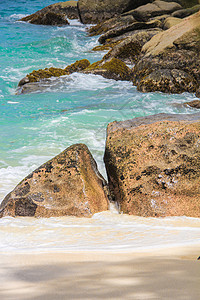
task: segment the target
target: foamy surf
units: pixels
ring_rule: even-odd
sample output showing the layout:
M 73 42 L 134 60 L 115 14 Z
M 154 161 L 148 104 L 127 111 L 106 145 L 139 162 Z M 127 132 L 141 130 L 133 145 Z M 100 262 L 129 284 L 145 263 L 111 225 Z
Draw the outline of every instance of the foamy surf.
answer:
M 3 253 L 6 248 L 6 253 L 32 253 L 45 252 L 49 253 L 56 252 L 98 251 L 109 252 L 122 252 L 147 251 L 155 249 L 158 250 L 176 247 L 191 246 L 200 243 L 200 219 L 182 217 L 160 218 L 156 219 L 117 214 L 110 212 L 103 212 L 94 215 L 91 219 L 71 217 L 66 217 L 43 219 L 38 219 L 26 217 L 13 218 L 7 217 L 0 219 L 0 252 Z

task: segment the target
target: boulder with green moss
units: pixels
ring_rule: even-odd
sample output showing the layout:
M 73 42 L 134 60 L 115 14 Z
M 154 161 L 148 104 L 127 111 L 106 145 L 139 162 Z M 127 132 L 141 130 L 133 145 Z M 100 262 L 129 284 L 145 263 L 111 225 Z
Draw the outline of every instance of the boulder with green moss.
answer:
M 94 63 L 92 64 L 86 69 L 83 72 L 87 74 L 91 74 L 100 75 L 106 78 L 110 79 L 126 81 L 130 81 L 132 77 L 132 72 L 130 68 L 126 66 L 126 64 L 120 60 L 115 58 L 110 59 L 112 60 L 106 61 L 106 62 L 102 60 Z
M 143 47 L 141 56 L 134 69 L 134 84 L 137 85 L 138 89 L 144 92 L 159 91 L 170 93 L 195 92 L 198 88 L 200 84 L 200 12 L 186 18 L 180 23 L 172 27 L 171 28 L 156 35 L 148 42 Z
M 67 1 L 65 2 L 61 2 L 50 5 L 40 10 L 35 13 L 25 17 L 20 20 L 21 21 L 29 22 L 29 23 L 41 25 L 69 25 L 69 23 L 66 18 L 71 19 L 77 19 L 79 18 L 77 6 L 77 1 Z
M 18 86 L 22 86 L 25 84 L 31 83 L 34 82 L 39 82 L 40 80 L 52 77 L 59 77 L 65 75 L 69 75 L 75 72 L 79 72 L 87 68 L 90 64 L 90 62 L 86 59 L 82 59 L 84 60 L 79 60 L 63 69 L 61 68 L 54 68 L 54 67 L 36 70 L 33 71 L 24 78 L 19 82 Z

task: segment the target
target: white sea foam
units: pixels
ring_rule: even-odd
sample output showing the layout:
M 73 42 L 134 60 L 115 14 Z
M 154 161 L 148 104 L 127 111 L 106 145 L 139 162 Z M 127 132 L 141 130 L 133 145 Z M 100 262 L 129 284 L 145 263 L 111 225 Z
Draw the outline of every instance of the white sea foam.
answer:
M 65 217 L 44 219 L 24 218 L 15 218 L 7 217 L 0 219 L 0 237 L 1 243 L 0 248 L 0 252 L 13 252 L 26 253 L 42 251 L 48 252 L 89 251 L 123 251 L 127 252 L 134 251 L 143 251 L 155 248 L 159 249 L 176 246 L 185 246 L 200 243 L 200 219 L 182 217 L 176 218 L 157 218 L 159 219 L 137 217 L 125 215 L 119 215 L 108 212 L 104 212 L 93 215 L 92 219 L 71 217 Z
M 27 16 L 28 15 L 22 14 L 13 14 L 9 16 L 8 19 L 13 20 L 18 20 Z

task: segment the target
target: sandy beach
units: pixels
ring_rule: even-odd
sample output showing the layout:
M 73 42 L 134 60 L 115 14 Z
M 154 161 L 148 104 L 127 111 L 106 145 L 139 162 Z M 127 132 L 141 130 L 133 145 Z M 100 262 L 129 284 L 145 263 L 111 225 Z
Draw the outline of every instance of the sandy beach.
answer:
M 0 257 L 1 264 L 0 273 L 1 286 L 0 295 L 0 300 L 23 300 L 33 299 L 37 300 L 71 299 L 135 299 L 139 300 L 148 299 L 161 299 L 200 300 L 200 263 L 197 259 L 200 253 L 200 246 L 193 246 L 191 247 L 166 249 L 161 251 L 153 251 L 137 253 L 80 252 L 68 253 L 19 254 L 15 255 L 1 254 Z

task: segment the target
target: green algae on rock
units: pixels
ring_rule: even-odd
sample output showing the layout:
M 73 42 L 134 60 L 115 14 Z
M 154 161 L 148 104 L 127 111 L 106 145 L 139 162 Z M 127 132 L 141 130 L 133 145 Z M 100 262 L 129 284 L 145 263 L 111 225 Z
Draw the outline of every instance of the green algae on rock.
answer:
M 130 69 L 130 68 L 127 67 L 125 63 L 118 59 L 114 58 L 110 59 L 112 60 L 107 61 L 103 61 L 103 60 L 96 62 L 92 64 L 86 69 L 83 71 L 84 73 L 100 75 L 106 78 L 110 79 L 119 80 L 130 81 L 132 77 L 132 73 Z
M 109 123 L 107 130 L 107 138 L 104 159 L 108 176 L 110 191 L 119 205 L 120 211 L 124 213 L 146 217 L 184 216 L 195 217 L 200 217 L 200 187 L 199 183 L 200 179 L 200 113 L 192 115 L 173 115 L 162 114 L 145 117 L 136 118 L 131 120 Z
M 55 157 L 41 166 L 26 177 L 23 181 L 19 183 L 13 191 L 6 196 L 0 206 L 0 217 L 9 216 L 54 217 L 70 215 L 80 217 L 90 217 L 95 213 L 103 211 L 108 209 L 107 184 L 106 182 L 97 169 L 97 165 L 86 145 L 82 144 L 77 144 L 71 146 Z
M 54 68 L 54 67 L 36 70 L 33 71 L 24 78 L 19 82 L 18 86 L 22 86 L 25 84 L 35 82 L 39 82 L 40 80 L 52 77 L 59 77 L 65 75 L 69 75 L 73 73 L 74 72 L 79 72 L 87 68 L 90 64 L 90 62 L 86 59 L 82 59 L 84 60 L 79 60 L 63 69 L 61 68 Z

